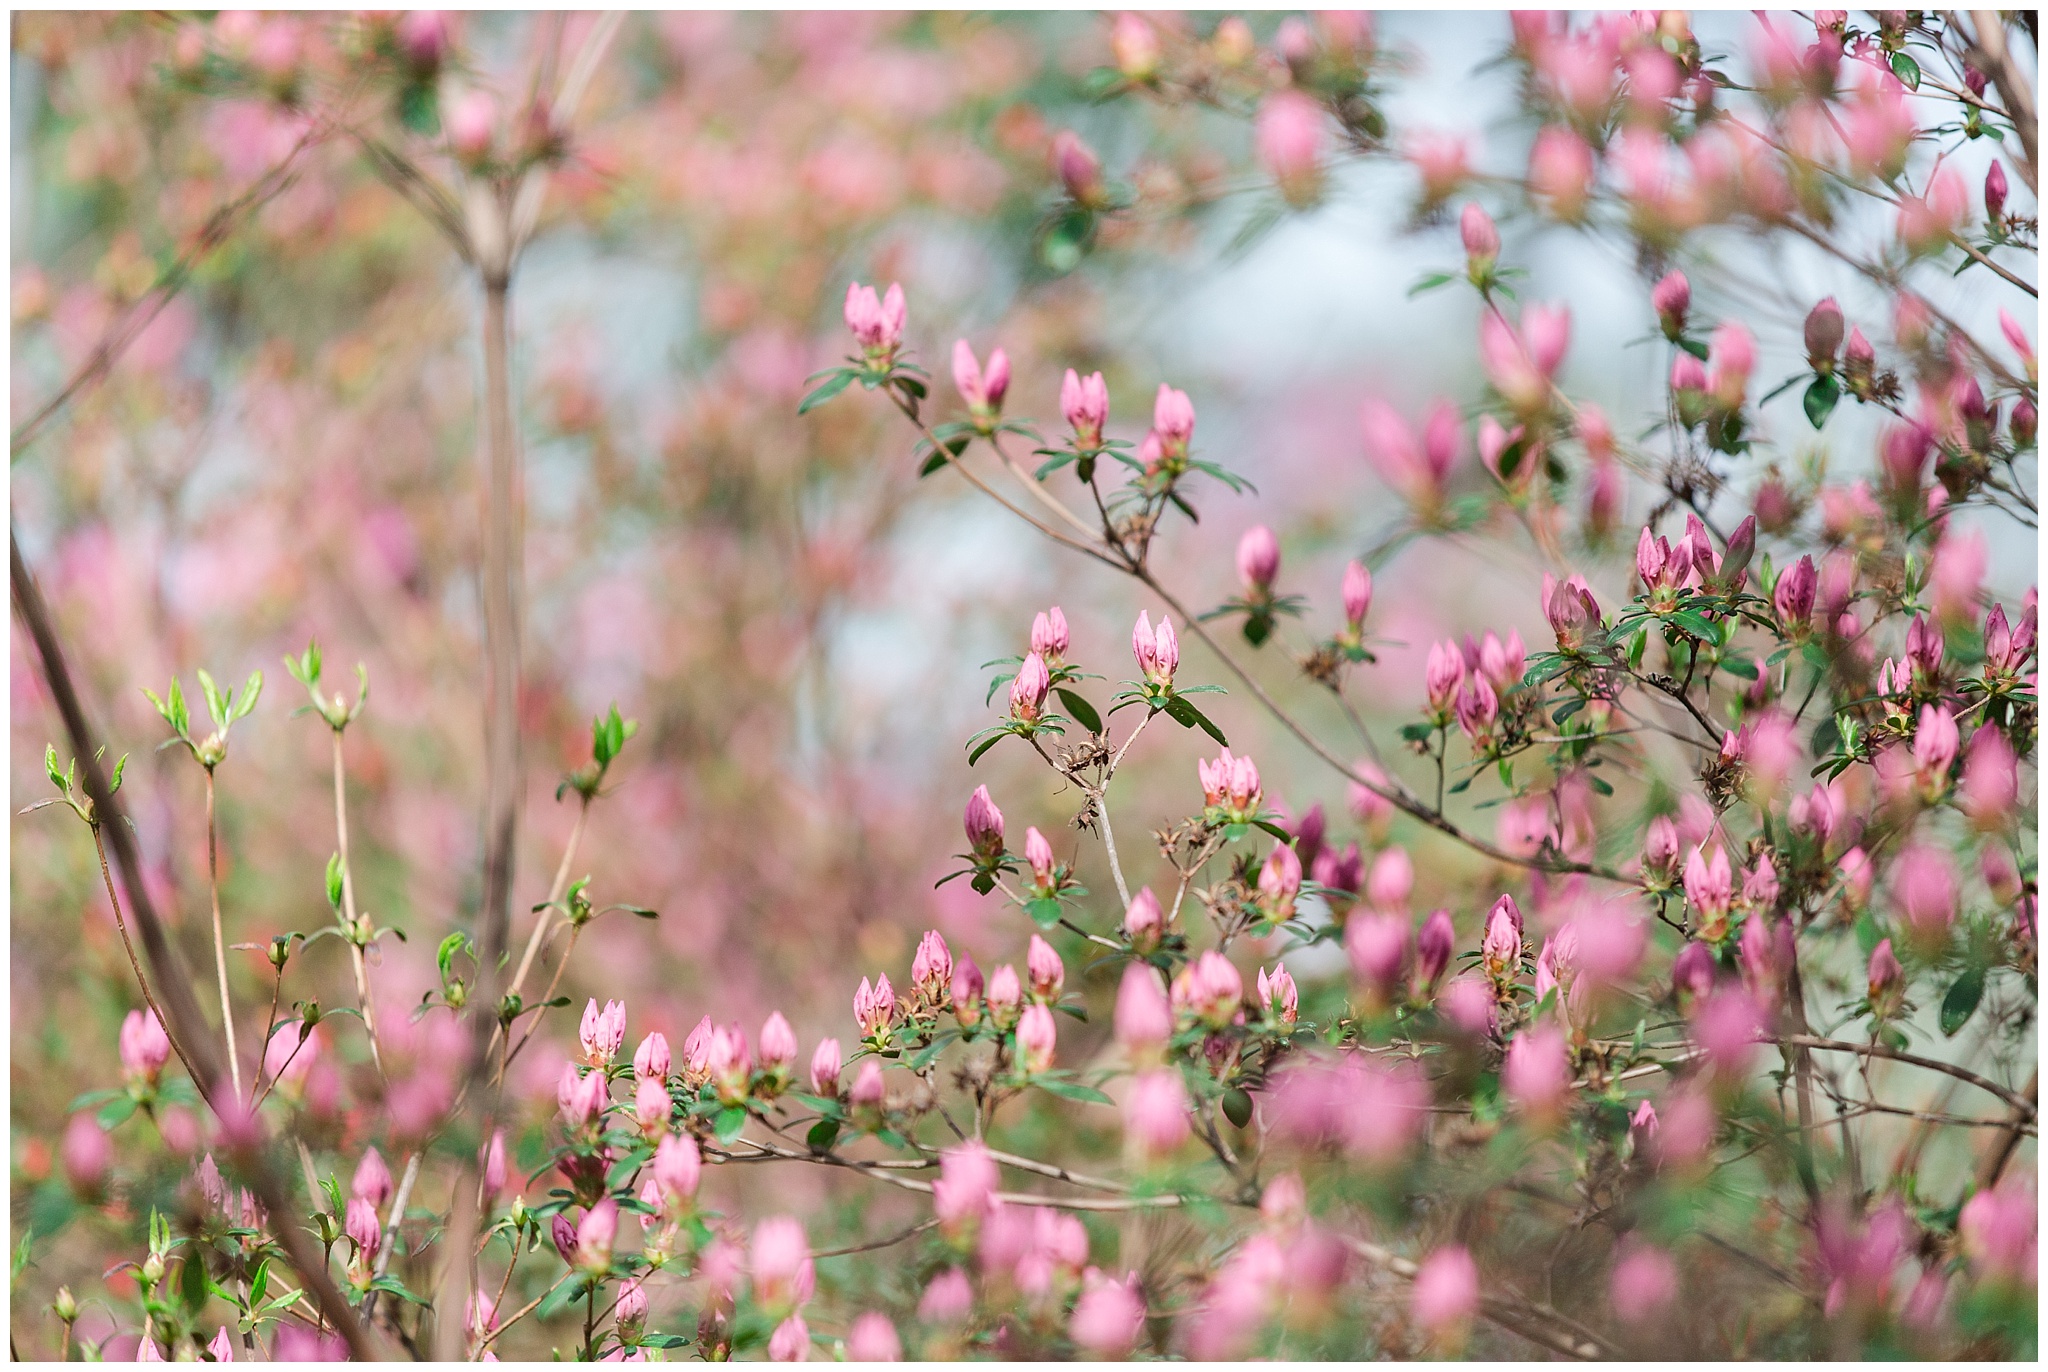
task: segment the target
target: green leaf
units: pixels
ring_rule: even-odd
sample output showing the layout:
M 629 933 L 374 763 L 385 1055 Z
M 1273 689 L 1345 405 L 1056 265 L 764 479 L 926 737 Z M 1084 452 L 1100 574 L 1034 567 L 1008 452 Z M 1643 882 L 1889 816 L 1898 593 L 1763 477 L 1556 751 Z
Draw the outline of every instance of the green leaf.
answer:
M 1969 1019 L 1977 1007 L 1985 987 L 1986 971 L 1982 966 L 1973 966 L 1967 970 L 1953 983 L 1944 997 L 1940 1010 L 1940 1026 L 1944 1035 L 1953 1036 Z
M 1403 725 L 1400 730 L 1400 735 L 1405 741 L 1418 743 L 1425 741 L 1435 733 L 1435 726 L 1424 722 L 1417 722 Z
M 199 668 L 197 674 L 209 712 L 217 728 L 225 728 L 227 721 L 227 703 L 210 675 L 204 668 Z
M 1221 745 L 1228 746 L 1228 741 L 1220 729 L 1182 695 L 1174 695 L 1164 709 L 1171 718 L 1186 728 L 1199 727 Z
M 454 954 L 461 949 L 466 939 L 465 933 L 458 931 L 446 936 L 441 942 L 437 951 L 437 964 L 442 980 L 446 981 L 449 975 Z
M 130 1097 L 124 1094 L 118 1098 L 109 1102 L 98 1111 L 95 1117 L 97 1125 L 103 1130 L 110 1130 L 124 1122 L 135 1113 L 138 1104 Z
M 665 1349 L 687 1346 L 692 1340 L 684 1335 L 671 1333 L 644 1335 L 638 1342 L 638 1346 Z
M 1613 786 L 1602 778 L 1589 774 L 1585 775 L 1588 783 L 1594 791 L 1603 796 L 1611 796 L 1615 793 Z
M 1744 656 L 1728 655 L 1721 658 L 1720 667 L 1732 675 L 1748 680 L 1755 680 L 1759 674 L 1756 665 Z
M 399 121 L 408 129 L 425 137 L 434 137 L 440 130 L 437 86 L 431 82 L 410 82 L 401 92 L 398 103 Z
M 859 373 L 850 368 L 845 368 L 838 371 L 807 395 L 800 404 L 797 414 L 802 415 L 834 398 L 846 389 Z
M 1065 688 L 1056 688 L 1055 693 L 1073 718 L 1092 733 L 1101 733 L 1103 726 L 1100 716 L 1089 702 L 1077 693 Z
M 1702 361 L 1708 360 L 1709 350 L 1706 344 L 1695 339 L 1689 338 L 1682 338 L 1677 341 L 1678 347 Z
M 326 870 L 326 892 L 330 906 L 337 910 L 341 908 L 343 897 L 343 866 L 340 853 L 336 852 L 331 857 Z
M 1425 275 L 1409 288 L 1407 295 L 1410 299 L 1443 286 L 1457 279 L 1454 275 L 1444 272 L 1433 272 Z
M 232 723 L 248 715 L 254 708 L 260 695 L 263 683 L 262 671 L 258 669 L 253 671 L 245 683 L 239 700 L 230 695 L 231 706 L 227 723 Z
M 1816 377 L 1804 394 L 1803 405 L 1806 416 L 1814 429 L 1819 430 L 1823 427 L 1840 398 L 1841 392 L 1839 385 L 1831 374 Z
M 747 1122 L 748 1116 L 746 1110 L 740 1106 L 727 1106 L 718 1113 L 714 1120 L 714 1131 L 722 1143 L 729 1143 L 738 1137 Z
M 1235 1127 L 1244 1128 L 1250 1121 L 1253 1111 L 1253 1102 L 1251 1096 L 1241 1088 L 1232 1087 L 1225 1092 L 1222 1099 L 1222 1109 L 1225 1116 Z
M 973 766 L 980 758 L 1005 737 L 1009 736 L 1007 732 L 999 732 L 973 749 L 968 758 L 968 766 Z
M 1098 1090 L 1080 1083 L 1047 1077 L 1037 1079 L 1034 1084 L 1046 1091 L 1062 1098 L 1081 1102 L 1108 1105 L 1114 1104 L 1110 1097 Z
M 1057 925 L 1061 916 L 1061 903 L 1056 897 L 1040 897 L 1027 902 L 1024 908 L 1028 916 L 1042 929 L 1049 929 Z
M 179 1288 L 180 1300 L 189 1314 L 196 1316 L 204 1307 L 212 1291 L 212 1284 L 208 1276 L 204 1262 L 199 1250 L 194 1248 L 181 1265 Z
M 585 1294 L 589 1279 L 587 1275 L 579 1272 L 573 1275 L 545 1297 L 534 1313 L 534 1318 L 543 1322 L 566 1309 Z
M 1921 70 L 1915 59 L 1902 50 L 1892 54 L 1890 61 L 1891 69 L 1898 79 L 1910 89 L 1917 92 L 1921 83 Z

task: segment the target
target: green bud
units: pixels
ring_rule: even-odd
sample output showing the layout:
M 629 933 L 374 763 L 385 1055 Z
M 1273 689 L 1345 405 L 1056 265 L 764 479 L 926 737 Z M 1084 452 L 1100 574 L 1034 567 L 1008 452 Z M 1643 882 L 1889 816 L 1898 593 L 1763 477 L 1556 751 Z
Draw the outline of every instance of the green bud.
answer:
M 75 1297 L 68 1287 L 58 1287 L 51 1309 L 61 1321 L 68 1325 L 76 1320 L 79 1312 Z

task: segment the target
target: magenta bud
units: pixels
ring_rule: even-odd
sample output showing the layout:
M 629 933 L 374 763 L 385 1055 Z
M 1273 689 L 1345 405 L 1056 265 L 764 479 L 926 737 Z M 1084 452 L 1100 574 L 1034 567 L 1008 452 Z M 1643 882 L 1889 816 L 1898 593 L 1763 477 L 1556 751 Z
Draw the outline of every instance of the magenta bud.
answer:
M 942 935 L 935 930 L 928 930 L 920 942 L 911 966 L 911 985 L 918 994 L 935 1005 L 942 1005 L 949 991 L 954 969 L 953 955 Z
M 1034 723 L 1040 718 L 1050 686 L 1049 670 L 1043 657 L 1035 651 L 1027 655 L 1012 682 L 1010 693 L 1010 712 L 1013 719 L 1026 724 Z
M 1043 1004 L 1035 1002 L 1025 1008 L 1018 1022 L 1016 1033 L 1017 1046 L 1023 1071 L 1033 1074 L 1049 1070 L 1053 1063 L 1057 1040 L 1057 1029 L 1050 1010 Z
M 1028 827 L 1025 848 L 1026 859 L 1036 886 L 1040 891 L 1049 892 L 1054 888 L 1056 877 L 1054 853 L 1049 842 L 1036 827 Z
M 983 784 L 974 791 L 966 807 L 964 818 L 964 829 L 970 846 L 978 860 L 991 861 L 1003 854 L 1004 819 L 989 795 L 987 787 Z
M 496 1130 L 485 1147 L 480 1163 L 481 1180 L 486 1203 L 494 1201 L 504 1193 L 507 1184 L 508 1172 L 503 1130 Z
M 665 1036 L 658 1032 L 650 1032 L 636 1050 L 633 1061 L 633 1069 L 636 1077 L 644 1079 L 665 1079 L 669 1072 L 671 1064 L 670 1049 Z
M 810 1078 L 813 1090 L 817 1095 L 828 1098 L 837 1097 L 842 1069 L 842 1050 L 838 1039 L 826 1038 L 819 1043 L 810 1064 Z
M 351 1185 L 351 1195 L 356 1198 L 367 1199 L 375 1206 L 381 1207 L 389 1200 L 394 1188 L 393 1180 L 385 1163 L 375 1146 L 367 1150 L 354 1174 Z
M 1666 338 L 1675 340 L 1682 335 L 1688 316 L 1691 298 L 1689 281 L 1681 271 L 1674 270 L 1661 279 L 1652 290 L 1652 302 Z
M 1500 249 L 1500 238 L 1494 222 L 1481 206 L 1473 202 L 1466 205 L 1461 214 L 1460 229 L 1463 245 L 1474 271 L 1482 273 L 1497 259 Z
M 617 1231 L 619 1211 L 617 1203 L 608 1196 L 590 1207 L 577 1227 L 576 1236 L 576 1258 L 578 1265 L 588 1270 L 600 1270 L 609 1266 Z
M 66 1178 L 75 1193 L 87 1197 L 99 1196 L 112 1160 L 112 1148 L 106 1132 L 99 1127 L 91 1111 L 85 1111 L 73 1115 L 67 1123 L 60 1146 L 60 1158 Z
M 1035 615 L 1028 650 L 1041 656 L 1048 665 L 1056 665 L 1062 660 L 1070 645 L 1069 627 L 1060 606 L 1054 606 Z
M 1079 204 L 1091 207 L 1101 204 L 1104 199 L 1101 162 L 1091 148 L 1072 130 L 1062 130 L 1053 137 L 1051 152 L 1052 167 L 1070 197 Z
M 130 1012 L 124 1020 L 119 1035 L 119 1054 L 124 1070 L 132 1077 L 151 1083 L 157 1079 L 171 1054 L 170 1040 L 153 1012 L 146 1008 Z
M 1872 1014 L 1881 1019 L 1894 1018 L 1900 1011 L 1904 994 L 1904 971 L 1894 953 L 1891 939 L 1887 938 L 1880 941 L 1873 950 L 1868 963 L 1867 992 Z
M 1027 953 L 1027 972 L 1030 979 L 1033 996 L 1040 1001 L 1049 1002 L 1057 1001 L 1064 986 L 1064 965 L 1058 953 L 1035 932 L 1031 937 Z
M 985 987 L 983 975 L 972 957 L 963 953 L 956 964 L 951 985 L 951 1002 L 956 1017 L 964 1027 L 971 1028 L 980 1021 Z
M 1149 888 L 1142 888 L 1128 906 L 1123 927 L 1124 937 L 1139 951 L 1149 951 L 1157 945 L 1164 932 L 1164 915 L 1161 907 Z
M 694 1139 L 686 1134 L 670 1134 L 657 1147 L 653 1163 L 653 1180 L 673 1205 L 690 1201 L 696 1194 L 701 1177 L 702 1164 L 700 1151 Z
M 1832 297 L 1826 297 L 1816 304 L 1805 320 L 1803 334 L 1809 362 L 1818 370 L 1829 370 L 1844 339 L 1845 321 L 1841 309 Z
M 1355 632 L 1361 628 L 1370 608 L 1373 589 L 1371 573 L 1361 562 L 1353 561 L 1347 564 L 1342 581 L 1342 601 L 1347 622 Z
M 1995 225 L 2001 220 L 2008 193 L 2007 179 L 2001 162 L 1994 160 L 1986 173 L 1983 189 L 1983 200 L 1988 219 Z
M 1099 449 L 1103 441 L 1103 431 L 1109 415 L 1109 400 L 1102 372 L 1095 372 L 1084 380 L 1072 369 L 1067 369 L 1061 386 L 1061 403 L 1063 415 L 1074 431 L 1076 446 L 1085 450 Z
M 1237 548 L 1237 567 L 1242 582 L 1249 593 L 1260 594 L 1269 592 L 1280 567 L 1281 553 L 1276 536 L 1266 525 L 1256 525 L 1244 533 Z
M 2038 421 L 2037 409 L 2033 402 L 2023 397 L 2015 403 L 2009 422 L 2009 431 L 2015 448 L 2023 450 L 2033 447 L 2036 440 Z
M 1415 978 L 1422 998 L 1433 994 L 1449 967 L 1455 948 L 1455 930 L 1448 910 L 1438 909 L 1430 915 L 1417 936 Z

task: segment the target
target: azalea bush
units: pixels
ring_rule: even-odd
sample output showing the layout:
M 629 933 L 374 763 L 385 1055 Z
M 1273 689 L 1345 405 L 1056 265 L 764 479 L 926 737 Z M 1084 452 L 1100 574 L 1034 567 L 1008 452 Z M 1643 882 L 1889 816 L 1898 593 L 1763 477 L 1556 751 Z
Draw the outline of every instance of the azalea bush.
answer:
M 186 657 L 146 680 L 100 665 L 152 713 L 102 737 L 67 665 L 90 650 L 44 600 L 16 533 L 15 598 L 44 746 L 27 826 L 70 825 L 73 881 L 98 880 L 113 927 L 90 1077 L 66 1080 L 55 1169 L 34 1177 L 17 1102 L 15 1325 L 62 1356 L 573 1358 L 2033 1357 L 2036 1353 L 2037 591 L 2002 578 L 2037 530 L 2033 24 L 1980 12 L 1746 17 L 1714 30 L 1650 11 L 1504 20 L 1479 78 L 1510 88 L 1513 117 L 1481 142 L 1399 117 L 1413 56 L 1370 16 L 1114 17 L 1032 35 L 1087 55 L 995 118 L 992 136 L 1036 159 L 1008 241 L 1017 266 L 961 337 L 912 260 L 805 272 L 807 323 L 840 333 L 761 425 L 835 454 L 799 496 L 859 513 L 864 470 L 898 478 L 868 513 L 913 500 L 1000 517 L 1089 574 L 1089 600 L 1015 611 L 934 771 L 932 813 L 896 823 L 837 806 L 847 837 L 930 835 L 926 883 L 976 922 L 818 957 L 806 993 L 685 996 L 644 971 L 679 912 L 631 884 L 675 833 L 639 806 L 607 868 L 584 845 L 645 771 L 684 766 L 632 698 L 601 708 L 571 748 L 525 693 L 560 642 L 522 634 L 521 407 L 507 314 L 552 181 L 601 181 L 570 111 L 588 94 L 652 140 L 673 120 L 712 141 L 680 96 L 634 106 L 616 17 L 535 26 L 529 94 L 487 84 L 494 34 L 421 13 L 305 23 L 240 15 L 98 36 L 150 56 L 164 90 L 279 122 L 278 158 L 320 139 L 439 236 L 478 289 L 484 379 L 472 398 L 479 631 L 461 629 L 484 746 L 464 777 L 484 835 L 438 920 L 390 918 L 401 882 L 364 856 L 362 785 L 423 686 L 393 704 L 309 643 L 229 687 Z M 1356 512 L 1311 489 L 1289 524 L 1271 453 L 1213 437 L 1205 386 L 1072 343 L 1072 282 L 1193 251 L 1174 228 L 1211 229 L 1225 259 L 1376 184 L 1403 187 L 1402 230 L 1441 260 L 1409 283 L 1410 308 L 1457 320 L 1460 395 L 1362 401 L 1351 447 L 1382 489 Z M 221 871 L 273 816 L 222 807 L 264 719 L 319 804 L 284 847 L 325 909 L 296 925 L 240 908 Z M 748 863 L 690 870 L 684 916 L 764 882 L 777 931 L 886 884 L 890 853 L 832 864 L 738 830 Z M 109 366 L 147 342 L 201 258 L 162 270 L 77 358 L 61 402 L 170 405 Z M 171 931 L 150 823 L 184 824 L 203 855 L 196 914 Z M 1613 336 L 1657 358 L 1647 387 L 1588 346 L 1582 299 L 1630 301 Z M 1596 247 L 1601 291 L 1540 299 L 1539 241 Z M 987 67 L 988 31 L 914 32 L 919 73 Z M 188 811 L 128 805 L 143 750 L 156 783 L 181 768 Z M 546 845 L 521 748 L 561 754 Z M 1429 594 L 1463 599 L 1465 634 L 1411 639 Z M 1102 146 L 1142 147 L 1127 169 L 1027 101 L 1089 112 Z M 1480 563 L 1508 566 L 1512 600 L 1478 593 Z M 770 539 L 711 498 L 690 514 Z M 745 43 L 687 48 L 713 74 Z M 30 451 L 53 408 L 16 427 Z

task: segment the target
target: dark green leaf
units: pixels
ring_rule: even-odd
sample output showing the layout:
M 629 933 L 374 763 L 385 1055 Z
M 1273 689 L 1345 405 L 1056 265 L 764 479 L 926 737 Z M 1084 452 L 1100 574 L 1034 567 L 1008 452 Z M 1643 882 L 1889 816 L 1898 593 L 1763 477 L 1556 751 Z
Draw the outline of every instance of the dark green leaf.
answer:
M 1720 667 L 1732 675 L 1748 680 L 1755 680 L 1758 675 L 1758 669 L 1754 663 L 1744 657 L 1729 655 L 1721 658 Z
M 1703 342 L 1690 338 L 1680 338 L 1677 344 L 1680 348 L 1701 361 L 1707 360 L 1709 355 L 1709 349 Z
M 1064 688 L 1057 688 L 1055 692 L 1072 717 L 1083 727 L 1094 733 L 1101 733 L 1103 725 L 1100 716 L 1089 702 L 1077 693 Z
M 400 94 L 399 115 L 401 123 L 413 132 L 429 138 L 436 135 L 440 129 L 437 88 L 432 82 L 415 82 L 407 85 Z
M 968 765 L 972 766 L 997 743 L 1009 734 L 1003 732 L 990 737 L 972 750 L 968 758 Z
M 111 1130 L 132 1116 L 137 1108 L 136 1102 L 130 1097 L 123 1095 L 104 1106 L 96 1115 L 96 1122 L 102 1130 Z
M 840 370 L 806 396 L 800 404 L 798 414 L 802 415 L 834 398 L 848 387 L 858 374 L 852 368 Z
M 1107 1095 L 1096 1089 L 1080 1083 L 1054 1078 L 1040 1078 L 1034 1084 L 1050 1093 L 1065 1099 L 1094 1104 L 1109 1105 L 1115 1103 Z
M 1918 91 L 1921 81 L 1921 70 L 1915 59 L 1903 51 L 1893 52 L 1890 61 L 1892 72 L 1911 90 Z
M 1839 400 L 1841 393 L 1839 385 L 1831 375 L 1817 376 L 1804 394 L 1803 403 L 1805 414 L 1816 431 L 1822 428 Z
M 1200 727 L 1221 745 L 1228 746 L 1228 741 L 1219 728 L 1182 695 L 1177 694 L 1166 705 L 1166 714 L 1186 728 Z
M 584 1274 L 576 1273 L 546 1296 L 534 1313 L 534 1319 L 544 1322 L 566 1309 L 583 1295 L 587 1287 L 589 1278 Z
M 807 1144 L 815 1151 L 822 1152 L 830 1149 L 836 1140 L 840 1130 L 840 1123 L 835 1120 L 821 1120 L 812 1126 L 807 1135 Z
M 669 1349 L 686 1346 L 691 1342 L 690 1338 L 680 1334 L 668 1333 L 643 1336 L 639 1341 L 639 1346 L 665 1349 Z
M 182 1263 L 179 1284 L 179 1297 L 188 1314 L 196 1316 L 204 1307 L 213 1289 L 200 1251 L 194 1248 Z
M 1054 927 L 1061 917 L 1061 905 L 1056 897 L 1040 897 L 1027 902 L 1024 907 L 1027 914 L 1040 928 L 1047 929 Z
M 1243 1128 L 1249 1123 L 1253 1112 L 1253 1102 L 1251 1096 L 1240 1088 L 1233 1087 L 1226 1091 L 1222 1099 L 1222 1109 L 1227 1119 L 1236 1127 Z
M 1977 1007 L 1985 987 L 1986 973 L 1982 966 L 1973 966 L 1967 970 L 1953 983 L 1944 997 L 1940 1010 L 1940 1026 L 1944 1035 L 1953 1036 L 1969 1019 Z

